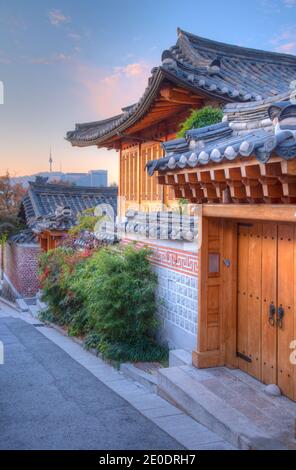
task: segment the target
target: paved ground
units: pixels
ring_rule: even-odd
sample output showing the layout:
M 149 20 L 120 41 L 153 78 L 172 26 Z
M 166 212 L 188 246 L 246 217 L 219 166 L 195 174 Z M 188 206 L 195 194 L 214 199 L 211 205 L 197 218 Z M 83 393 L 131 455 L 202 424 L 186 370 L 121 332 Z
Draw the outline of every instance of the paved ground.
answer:
M 228 449 L 232 447 L 216 435 L 155 394 L 149 392 L 134 382 L 124 377 L 117 371 L 100 359 L 83 350 L 81 346 L 51 328 L 34 326 L 38 321 L 28 314 L 20 314 L 0 302 L 0 339 L 5 345 L 5 364 L 0 366 L 0 449 L 143 449 L 216 449 Z
M 112 391 L 58 347 L 42 335 L 32 326 L 19 319 L 9 318 L 1 318 L 0 323 L 0 337 L 5 346 L 5 364 L 1 366 L 0 375 L 1 430 L 0 449 L 178 449 L 182 448 L 176 441 L 141 414 L 122 398 Z

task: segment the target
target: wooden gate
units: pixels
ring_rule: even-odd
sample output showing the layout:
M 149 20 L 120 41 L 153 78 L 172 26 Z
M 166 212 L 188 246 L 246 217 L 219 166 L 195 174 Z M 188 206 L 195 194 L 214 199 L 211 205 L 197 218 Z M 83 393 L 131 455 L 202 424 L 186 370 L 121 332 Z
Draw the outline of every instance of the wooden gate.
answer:
M 296 399 L 296 376 L 295 367 L 290 360 L 292 342 L 296 337 L 296 230 L 293 224 L 251 223 L 240 223 L 238 227 L 238 293 L 237 308 L 238 312 L 237 325 L 237 352 L 240 368 L 265 383 L 277 383 L 284 394 L 292 399 Z

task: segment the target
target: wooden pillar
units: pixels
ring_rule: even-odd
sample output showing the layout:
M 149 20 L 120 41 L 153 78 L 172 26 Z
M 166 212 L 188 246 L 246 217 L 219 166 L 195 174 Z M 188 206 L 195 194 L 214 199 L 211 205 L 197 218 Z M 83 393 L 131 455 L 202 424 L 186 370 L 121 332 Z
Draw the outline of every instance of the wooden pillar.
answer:
M 222 296 L 222 249 L 223 237 L 222 224 L 221 220 L 204 218 L 202 224 L 202 241 L 199 256 L 199 300 L 198 323 L 198 350 L 193 352 L 193 364 L 200 368 L 218 366 L 223 364 L 221 348 L 222 312 L 223 297 Z

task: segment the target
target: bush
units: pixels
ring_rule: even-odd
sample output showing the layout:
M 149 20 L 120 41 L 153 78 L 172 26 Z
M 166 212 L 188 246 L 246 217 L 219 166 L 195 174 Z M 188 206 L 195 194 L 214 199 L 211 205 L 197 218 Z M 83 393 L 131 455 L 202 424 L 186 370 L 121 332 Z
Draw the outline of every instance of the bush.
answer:
M 134 343 L 121 343 L 104 341 L 100 341 L 97 347 L 98 350 L 104 359 L 111 360 L 118 363 L 123 362 L 138 362 L 142 361 L 147 362 L 163 362 L 167 360 L 168 352 L 166 347 L 149 338 L 144 338 Z
M 167 356 L 167 348 L 158 344 L 155 338 L 157 326 L 155 294 L 155 289 L 157 285 L 157 278 L 151 268 L 149 260 L 150 251 L 145 248 L 137 249 L 130 246 L 124 249 L 105 247 L 94 252 L 88 257 L 75 253 L 72 249 L 59 248 L 42 256 L 41 263 L 41 279 L 43 290 L 43 299 L 49 304 L 49 310 L 54 322 L 68 326 L 70 334 L 75 335 L 86 334 L 85 347 L 90 348 L 95 348 L 107 359 L 118 361 L 164 360 Z
M 42 289 L 42 298 L 48 305 L 48 311 L 44 313 L 43 318 L 56 323 L 62 326 L 68 326 L 71 333 L 79 334 L 84 332 L 86 325 L 82 299 L 74 295 L 71 286 L 75 274 L 79 267 L 85 260 L 85 253 L 76 253 L 73 249 L 60 247 L 54 250 L 51 250 L 41 255 L 40 260 L 40 281 Z
M 81 287 L 87 294 L 87 300 L 85 308 L 87 309 L 92 328 L 100 333 L 105 339 L 117 342 L 133 342 L 147 335 L 152 337 L 155 332 L 157 325 L 155 314 L 155 300 L 154 293 L 157 282 L 156 276 L 152 271 L 148 260 L 149 250 L 144 248 L 139 250 L 129 247 L 122 251 L 108 248 L 99 250 L 88 262 L 83 276 L 74 283 L 73 288 L 76 293 L 81 294 Z
M 218 123 L 222 121 L 223 113 L 219 108 L 208 107 L 204 107 L 204 108 L 196 110 L 192 110 L 190 116 L 180 125 L 180 129 L 177 135 L 178 138 L 185 137 L 187 131 L 192 129 L 199 128 Z

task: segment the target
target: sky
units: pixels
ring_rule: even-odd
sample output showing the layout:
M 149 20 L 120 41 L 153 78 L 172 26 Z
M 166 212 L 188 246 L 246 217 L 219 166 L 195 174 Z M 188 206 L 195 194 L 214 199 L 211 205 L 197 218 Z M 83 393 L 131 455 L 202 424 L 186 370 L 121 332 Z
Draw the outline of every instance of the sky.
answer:
M 108 169 L 110 182 L 118 181 L 118 153 L 94 147 L 82 148 L 72 147 L 64 138 L 67 131 L 74 129 L 76 123 L 102 119 L 118 113 L 121 108 L 137 101 L 144 91 L 152 67 L 159 65 L 162 51 L 175 44 L 177 37 L 177 27 L 201 36 L 220 41 L 243 46 L 296 54 L 296 0 L 182 0 L 65 0 L 0 0 L 0 79 L 4 86 L 4 104 L 0 104 L 0 176 L 8 170 L 13 177 L 49 170 L 49 152 L 51 146 L 53 159 L 53 170 L 69 172 L 83 172 L 92 169 Z

